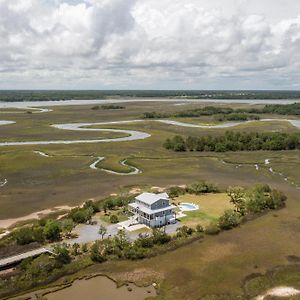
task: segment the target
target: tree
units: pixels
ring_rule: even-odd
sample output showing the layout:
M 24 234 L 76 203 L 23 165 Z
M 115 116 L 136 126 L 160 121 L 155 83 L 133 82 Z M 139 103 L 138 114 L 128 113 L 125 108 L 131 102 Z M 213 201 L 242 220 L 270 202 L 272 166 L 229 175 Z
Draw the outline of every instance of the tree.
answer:
M 242 187 L 229 187 L 229 188 L 227 191 L 228 196 L 230 197 L 230 201 L 235 207 L 235 211 L 241 214 L 241 215 L 245 215 L 246 211 L 245 191 Z
M 174 147 L 174 151 L 180 152 L 185 151 L 186 151 L 186 147 L 185 142 L 183 138 L 184 137 L 179 136 L 175 136 L 173 140 Z
M 186 143 L 186 148 L 190 151 L 194 151 L 194 150 L 196 146 L 196 142 L 197 140 L 193 137 L 189 136 L 186 140 L 185 145 Z
M 44 228 L 44 234 L 46 238 L 47 239 L 51 241 L 55 241 L 60 239 L 60 236 L 61 228 L 58 222 L 54 220 L 48 220 Z
M 233 228 L 239 226 L 241 219 L 240 214 L 233 210 L 226 210 L 223 215 L 219 218 L 219 225 L 221 229 L 228 230 Z
M 103 241 L 104 235 L 107 233 L 107 229 L 102 223 L 99 228 L 99 232 L 98 230 L 99 236 L 100 234 Z

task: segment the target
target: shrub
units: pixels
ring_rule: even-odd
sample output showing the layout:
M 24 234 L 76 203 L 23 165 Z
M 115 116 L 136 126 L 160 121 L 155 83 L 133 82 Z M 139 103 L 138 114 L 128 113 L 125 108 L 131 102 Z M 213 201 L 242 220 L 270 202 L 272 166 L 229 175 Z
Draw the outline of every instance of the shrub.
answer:
M 174 198 L 180 196 L 180 195 L 184 195 L 186 193 L 186 189 L 184 188 L 179 187 L 177 186 L 173 186 L 175 187 L 170 187 L 168 191 L 168 194 L 170 198 Z
M 223 215 L 219 218 L 219 225 L 220 229 L 228 230 L 233 228 L 239 226 L 241 219 L 241 218 L 240 214 L 233 210 L 226 210 Z
M 206 234 L 211 235 L 215 235 L 219 234 L 220 230 L 220 228 L 217 222 L 213 221 L 207 226 L 206 225 L 205 232 Z
M 179 228 L 177 228 L 177 237 L 186 237 L 193 234 L 194 230 L 194 229 L 189 227 L 185 225 Z
M 115 215 L 111 215 L 110 218 L 110 222 L 113 224 L 115 224 L 119 222 L 119 220 L 117 216 Z
M 204 231 L 204 229 L 202 225 L 198 224 L 196 226 L 196 232 L 201 233 L 205 232 Z
M 69 212 L 69 217 L 76 223 L 85 223 L 91 219 L 93 213 L 93 209 L 89 207 L 87 208 L 78 208 L 72 209 L 70 213 Z
M 143 248 L 152 248 L 154 245 L 153 237 L 147 236 L 140 234 L 138 239 L 135 241 L 135 245 Z
M 45 238 L 51 241 L 56 241 L 60 239 L 60 235 L 61 229 L 60 225 L 57 221 L 53 220 L 48 220 L 44 228 L 44 232 Z
M 71 257 L 68 250 L 65 245 L 55 245 L 53 250 L 56 254 L 55 259 L 59 266 L 60 265 L 67 264 L 71 262 Z
M 22 245 L 28 244 L 34 241 L 32 228 L 30 227 L 22 227 L 22 228 L 15 230 L 13 234 L 15 241 L 16 239 L 17 244 Z
M 104 249 L 99 241 L 97 241 L 92 245 L 91 250 L 90 256 L 92 261 L 100 263 L 105 261 L 106 259 L 104 253 Z
M 196 194 L 197 195 L 207 193 L 214 193 L 218 192 L 218 188 L 214 185 L 210 183 L 206 183 L 205 181 L 199 181 L 201 182 L 196 182 L 187 187 L 187 191 L 192 194 Z

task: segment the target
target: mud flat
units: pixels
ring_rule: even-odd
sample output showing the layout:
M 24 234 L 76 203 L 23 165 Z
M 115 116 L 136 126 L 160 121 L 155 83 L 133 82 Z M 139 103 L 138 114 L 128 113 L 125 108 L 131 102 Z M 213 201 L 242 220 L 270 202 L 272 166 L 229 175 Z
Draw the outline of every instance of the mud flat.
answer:
M 143 300 L 148 297 L 152 297 L 156 296 L 156 291 L 153 286 L 145 287 L 138 287 L 130 283 L 118 288 L 114 281 L 104 276 L 97 276 L 90 279 L 83 279 L 74 281 L 72 285 L 63 289 L 45 294 L 44 297 L 49 300 L 58 300 L 65 299 L 80 300 L 84 299 L 95 300 L 103 299 L 118 300 Z M 35 294 L 39 294 L 38 292 Z
M 300 290 L 298 290 L 292 287 L 277 287 L 267 291 L 264 295 L 257 296 L 254 300 L 263 300 L 270 296 L 273 297 L 278 297 L 280 298 L 291 299 L 289 298 L 300 294 Z
M 40 219 L 40 218 L 52 213 L 61 211 L 62 213 L 67 210 L 70 210 L 74 207 L 66 206 L 58 206 L 51 209 L 46 209 L 41 211 L 35 212 L 25 216 L 17 218 L 13 218 L 0 220 L 0 228 L 5 229 L 6 229 L 12 226 L 17 223 L 31 220 L 36 219 L 36 220 Z

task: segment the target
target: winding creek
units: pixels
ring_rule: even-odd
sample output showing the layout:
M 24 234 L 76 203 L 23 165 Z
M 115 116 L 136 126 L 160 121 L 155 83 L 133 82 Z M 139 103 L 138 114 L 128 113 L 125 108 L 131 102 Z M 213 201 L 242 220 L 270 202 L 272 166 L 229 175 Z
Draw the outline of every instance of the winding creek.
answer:
M 105 160 L 105 157 L 98 157 L 89 167 L 94 170 L 98 170 L 98 169 L 107 173 L 116 175 L 125 176 L 132 175 L 136 175 L 141 173 L 143 172 L 139 169 L 127 163 L 127 159 L 125 159 L 121 161 L 120 162 L 121 165 L 127 167 L 132 171 L 128 172 L 118 172 L 111 170 L 103 168 L 98 168 L 97 166 L 101 161 Z
M 12 121 L 0 120 L 0 126 L 3 125 L 8 125 L 16 123 L 15 121 Z
M 141 122 L 149 122 L 148 120 L 129 120 L 127 121 L 115 121 L 109 122 L 87 123 L 76 123 L 58 124 L 50 125 L 55 128 L 63 130 L 82 131 L 107 132 L 121 133 L 127 135 L 124 137 L 113 138 L 99 139 L 89 139 L 67 140 L 34 141 L 6 142 L 1 142 L 0 146 L 8 146 L 31 145 L 39 145 L 62 144 L 70 144 L 111 142 L 120 142 L 140 140 L 148 138 L 152 135 L 141 131 L 121 129 L 103 128 L 90 128 L 88 127 L 95 126 L 118 125 Z M 288 122 L 292 125 L 300 129 L 300 120 L 278 119 L 265 119 L 243 122 L 230 122 L 211 126 L 192 124 L 173 120 L 169 120 L 151 120 L 150 122 L 158 122 L 170 125 L 185 127 L 200 128 L 205 129 L 224 128 L 228 128 L 237 126 L 242 124 L 254 122 L 268 122 L 273 121 Z M 13 121 L 0 121 L 0 125 L 8 125 L 14 123 Z

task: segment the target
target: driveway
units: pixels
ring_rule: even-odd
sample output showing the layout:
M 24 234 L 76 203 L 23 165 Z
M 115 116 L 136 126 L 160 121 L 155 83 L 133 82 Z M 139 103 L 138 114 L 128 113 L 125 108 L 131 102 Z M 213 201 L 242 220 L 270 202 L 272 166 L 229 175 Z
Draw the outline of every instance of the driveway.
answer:
M 107 228 L 107 232 L 104 238 L 111 237 L 115 236 L 118 233 L 120 225 L 118 224 L 113 224 L 109 225 L 99 220 L 97 220 L 97 224 L 93 225 L 89 225 L 83 224 L 77 225 L 73 231 L 71 232 L 78 235 L 78 237 L 67 241 L 68 244 L 74 244 L 76 243 L 81 244 L 88 243 L 101 239 L 101 237 L 98 232 L 101 224 L 105 226 Z M 165 232 L 168 234 L 173 234 L 176 232 L 177 228 L 181 227 L 182 225 L 178 220 L 175 224 L 171 224 L 166 226 Z M 131 232 L 125 231 L 127 236 L 130 241 L 134 241 L 135 240 L 139 237 L 139 232 Z

